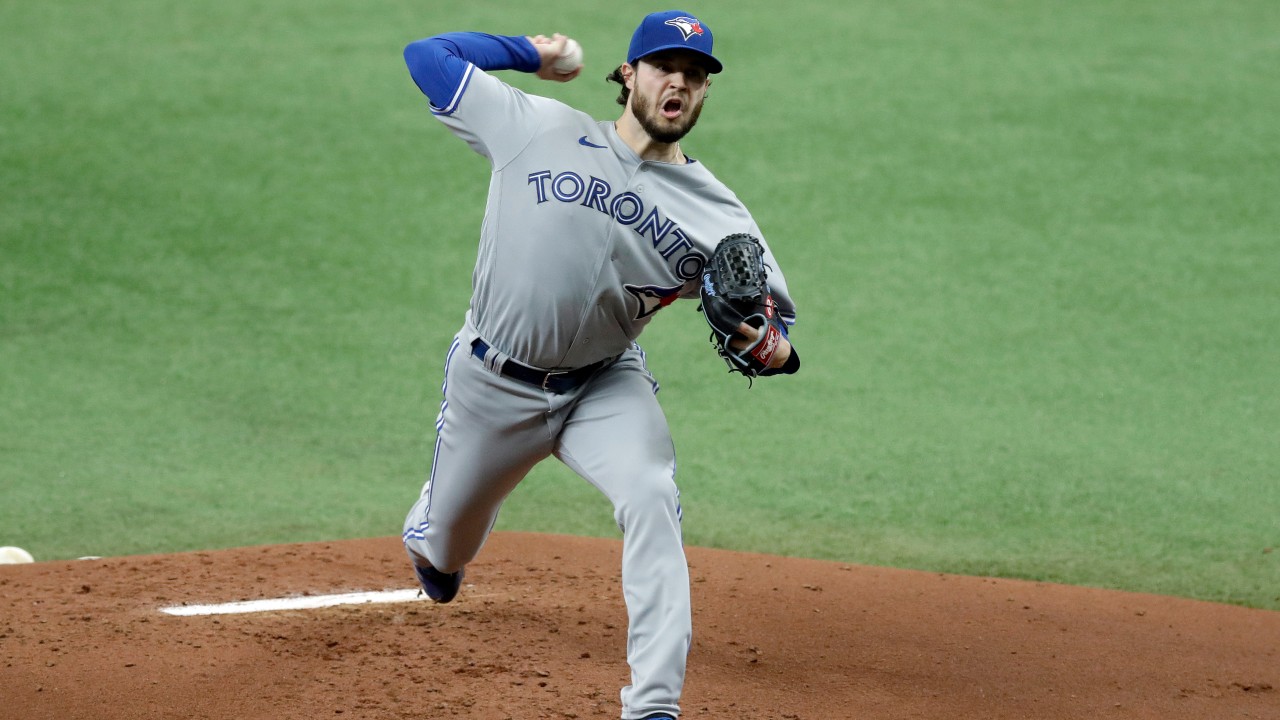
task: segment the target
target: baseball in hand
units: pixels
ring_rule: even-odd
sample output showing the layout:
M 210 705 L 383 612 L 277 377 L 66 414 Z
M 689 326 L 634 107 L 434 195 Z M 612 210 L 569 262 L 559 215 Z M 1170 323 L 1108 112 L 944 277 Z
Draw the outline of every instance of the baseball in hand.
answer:
M 573 72 L 583 65 L 583 54 L 582 49 L 579 43 L 571 38 L 566 40 L 565 48 L 556 59 L 552 66 L 556 73 L 567 75 Z

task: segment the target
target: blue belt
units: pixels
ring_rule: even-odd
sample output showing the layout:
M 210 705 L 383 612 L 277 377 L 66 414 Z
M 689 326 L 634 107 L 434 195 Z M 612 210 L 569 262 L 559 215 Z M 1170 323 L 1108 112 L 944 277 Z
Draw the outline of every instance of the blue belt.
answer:
M 499 372 L 505 376 L 556 394 L 562 394 L 577 388 L 608 363 L 610 359 L 601 360 L 586 366 L 567 371 L 547 371 L 533 368 L 509 359 L 499 368 Z M 472 341 L 471 350 L 472 355 L 483 361 L 491 346 L 480 339 Z

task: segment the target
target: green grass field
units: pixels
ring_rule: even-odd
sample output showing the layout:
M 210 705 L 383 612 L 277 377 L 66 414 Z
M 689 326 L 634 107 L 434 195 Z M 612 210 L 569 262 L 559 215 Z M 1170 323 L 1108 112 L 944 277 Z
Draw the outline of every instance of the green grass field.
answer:
M 711 0 L 689 8 L 711 25 L 726 67 L 685 150 L 709 165 L 754 211 L 784 265 L 802 315 L 793 337 L 806 363 L 800 375 L 747 385 L 724 371 L 691 304 L 669 308 L 643 338 L 676 439 L 689 544 L 941 571 L 1018 577 L 1171 594 L 1280 610 L 1280 445 L 1280 5 L 1258 1 L 818 2 L 791 6 Z M 643 11 L 572 0 L 549 12 L 521 3 L 163 1 L 0 3 L 0 540 L 49 559 L 395 535 L 427 472 L 444 352 L 465 311 L 488 166 L 430 117 L 399 56 L 406 41 L 461 28 L 513 34 L 564 32 L 582 40 L 589 68 L 580 81 L 557 87 L 509 72 L 505 79 L 606 118 L 618 113 L 606 75 Z M 539 467 L 507 504 L 499 528 L 616 536 L 605 500 L 554 461 Z

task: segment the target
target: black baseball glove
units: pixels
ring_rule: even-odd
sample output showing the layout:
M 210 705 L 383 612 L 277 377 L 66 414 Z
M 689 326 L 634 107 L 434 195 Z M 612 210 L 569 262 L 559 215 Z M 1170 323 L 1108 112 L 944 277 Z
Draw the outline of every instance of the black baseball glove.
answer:
M 752 378 L 777 372 L 795 372 L 792 368 L 770 370 L 770 365 L 786 334 L 767 284 L 767 271 L 763 261 L 763 247 L 758 239 L 748 234 L 733 234 L 722 239 L 704 269 L 701 288 L 701 309 L 712 331 L 711 341 L 732 372 L 738 372 Z M 743 323 L 759 331 L 754 338 L 743 333 Z

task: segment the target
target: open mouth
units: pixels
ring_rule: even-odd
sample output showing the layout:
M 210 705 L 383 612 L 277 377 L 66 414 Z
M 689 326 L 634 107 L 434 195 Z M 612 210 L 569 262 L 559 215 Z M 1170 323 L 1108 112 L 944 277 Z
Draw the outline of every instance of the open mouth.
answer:
M 682 100 L 678 98 L 671 98 L 663 103 L 661 109 L 661 114 L 668 119 L 677 119 L 682 113 L 684 105 Z

